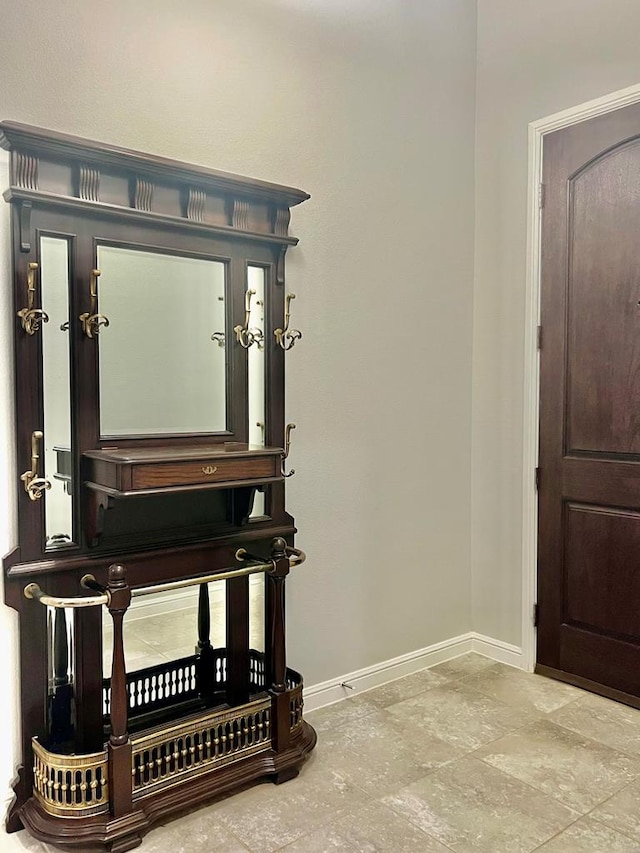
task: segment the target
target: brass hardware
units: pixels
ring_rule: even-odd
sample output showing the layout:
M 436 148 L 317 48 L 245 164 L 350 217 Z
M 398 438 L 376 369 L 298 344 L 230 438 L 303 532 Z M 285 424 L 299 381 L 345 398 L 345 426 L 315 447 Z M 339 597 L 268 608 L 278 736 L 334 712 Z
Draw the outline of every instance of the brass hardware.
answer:
M 31 262 L 28 264 L 27 281 L 27 306 L 16 313 L 20 317 L 22 328 L 29 335 L 33 335 L 41 328 L 41 324 L 49 322 L 49 318 L 45 311 L 39 308 L 34 308 L 35 294 L 36 290 L 35 285 L 35 274 L 39 267 L 38 262 Z
M 286 546 L 284 550 L 289 557 L 290 567 L 300 565 L 306 561 L 306 554 L 300 549 L 290 546 Z M 241 561 L 249 559 L 253 559 L 244 548 L 240 548 L 236 551 L 235 556 L 238 561 Z
M 295 345 L 296 341 L 302 339 L 302 334 L 300 330 L 296 329 L 289 330 L 290 312 L 290 303 L 295 298 L 295 294 L 288 293 L 285 300 L 284 328 L 278 328 L 273 331 L 278 345 L 286 352 Z
M 216 332 L 211 335 L 211 340 L 216 342 L 220 348 L 224 348 L 225 344 L 225 332 Z
M 292 423 L 286 424 L 285 433 L 285 447 L 284 452 L 282 458 L 283 463 L 286 458 L 288 457 L 290 448 L 290 435 L 292 430 L 296 428 L 296 424 Z M 281 473 L 285 478 L 289 478 L 295 474 L 295 469 L 291 469 L 287 474 L 284 469 L 284 464 L 282 464 L 281 467 Z
M 107 594 L 107 588 L 98 582 L 93 574 L 88 573 L 83 575 L 80 581 L 80 584 L 83 588 L 91 590 L 100 594 Z
M 34 758 L 34 794 L 45 811 L 52 815 L 64 817 L 83 817 L 107 812 L 109 807 L 108 756 L 106 750 L 98 753 L 70 755 L 50 752 L 39 743 L 38 739 L 34 737 L 32 743 Z
M 258 328 L 249 329 L 250 316 L 251 310 L 251 300 L 256 291 L 252 289 L 248 289 L 245 295 L 245 317 L 243 325 L 235 325 L 234 330 L 238 343 L 245 349 L 250 348 L 254 343 L 261 344 L 264 336 L 262 330 Z
M 217 466 L 206 465 L 208 466 L 202 466 L 202 472 L 207 475 L 211 475 L 215 473 L 217 470 Z
M 66 597 L 62 597 L 50 595 L 43 591 L 37 583 L 33 582 L 25 587 L 23 591 L 24 597 L 30 600 L 35 600 L 43 605 L 56 608 L 73 608 L 71 609 L 83 608 L 108 604 L 110 600 L 110 595 L 107 591 L 103 594 L 92 596 Z
M 25 490 L 32 501 L 39 500 L 45 491 L 51 489 L 51 482 L 45 478 L 38 478 L 39 444 L 43 437 L 43 433 L 38 430 L 32 433 L 31 444 L 31 469 L 23 473 L 20 478 L 24 484 Z
M 162 790 L 169 790 L 208 772 L 213 768 L 229 764 L 238 758 L 269 751 L 271 747 L 271 696 L 228 709 L 207 711 L 184 721 L 139 735 L 131 738 L 132 751 L 131 760 L 132 790 L 134 801 Z
M 305 552 L 300 549 L 289 546 L 285 547 L 285 551 L 290 557 L 290 567 L 300 565 L 306 561 L 306 556 Z
M 98 335 L 102 327 L 109 327 L 109 321 L 107 317 L 97 312 L 98 304 L 97 281 L 102 272 L 98 269 L 91 270 L 90 293 L 90 312 L 85 312 L 79 316 L 84 334 L 89 338 L 93 338 Z
M 239 568 L 220 572 L 202 577 L 202 576 L 164 583 L 132 590 L 132 597 L 138 597 L 182 588 L 211 582 L 245 576 L 256 573 L 267 572 L 272 572 L 274 569 L 274 562 L 270 560 L 262 563 L 255 563 Z M 243 549 L 239 549 L 236 553 L 236 558 L 240 561 L 245 558 L 242 556 L 238 556 L 241 552 L 246 553 Z

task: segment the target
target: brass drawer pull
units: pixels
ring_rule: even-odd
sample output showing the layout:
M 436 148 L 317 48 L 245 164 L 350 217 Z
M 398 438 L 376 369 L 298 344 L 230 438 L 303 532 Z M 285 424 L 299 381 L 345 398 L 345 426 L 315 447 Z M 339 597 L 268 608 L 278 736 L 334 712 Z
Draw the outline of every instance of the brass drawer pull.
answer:
M 206 465 L 208 466 L 202 466 L 202 472 L 207 475 L 213 475 L 217 470 L 217 466 Z

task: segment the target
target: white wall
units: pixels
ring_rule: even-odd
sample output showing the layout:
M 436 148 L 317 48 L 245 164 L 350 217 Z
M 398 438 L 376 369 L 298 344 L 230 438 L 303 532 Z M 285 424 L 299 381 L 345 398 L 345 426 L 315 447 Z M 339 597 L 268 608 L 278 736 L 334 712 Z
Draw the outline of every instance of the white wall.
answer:
M 640 4 L 635 0 L 478 0 L 478 24 L 475 289 L 473 363 L 473 465 L 472 534 L 473 626 L 476 631 L 519 645 L 521 612 L 522 465 L 527 164 L 527 125 L 531 121 L 640 82 L 640 56 L 637 36 L 640 29 Z
M 4 4 L 0 40 L 0 116 L 305 188 L 314 197 L 293 212 L 292 228 L 302 245 L 289 253 L 288 286 L 297 293 L 291 322 L 306 336 L 288 356 L 288 419 L 297 423 L 289 462 L 298 472 L 288 485 L 288 505 L 298 521 L 300 546 L 309 553 L 308 563 L 291 578 L 289 601 L 289 658 L 311 684 L 459 635 L 470 628 L 470 486 L 475 3 L 471 0 L 350 0 L 197 0 L 180 4 L 166 0 L 76 0 L 53 4 L 25 0 Z M 10 391 L 0 382 L 1 497 L 12 505 L 15 473 L 9 457 Z M 13 642 L 12 617 L 2 611 L 3 648 Z M 0 376 L 7 376 L 9 343 L 2 336 Z M 0 768 L 8 780 L 14 761 L 10 755 Z M 5 551 L 14 543 L 5 527 L 1 544 Z M 6 301 L 6 264 L 0 298 Z M 0 315 L 9 329 L 8 307 Z

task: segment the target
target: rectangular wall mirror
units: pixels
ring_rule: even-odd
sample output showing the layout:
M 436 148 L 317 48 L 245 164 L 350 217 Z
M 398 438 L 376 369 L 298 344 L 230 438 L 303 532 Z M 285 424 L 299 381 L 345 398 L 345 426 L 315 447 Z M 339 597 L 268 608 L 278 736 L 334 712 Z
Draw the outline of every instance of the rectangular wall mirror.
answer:
M 249 322 L 249 329 L 259 331 L 256 344 L 248 350 L 248 378 L 249 444 L 259 446 L 265 446 L 266 413 L 265 400 L 265 351 L 264 346 L 265 324 L 265 270 L 260 267 L 247 265 L 247 289 L 253 292 Z M 256 491 L 251 514 L 251 518 L 261 518 L 265 512 L 265 496 L 263 491 Z
M 225 348 L 211 337 L 216 333 L 226 334 L 225 296 L 226 266 L 225 262 L 99 244 L 97 257 L 100 274 L 98 287 L 99 311 L 110 323 L 101 330 L 99 343 L 101 437 L 134 436 L 223 432 L 227 425 L 227 386 Z
M 45 492 L 46 542 L 47 549 L 59 548 L 73 544 L 73 503 L 75 492 L 71 462 L 70 346 L 69 333 L 69 245 L 67 239 L 53 236 L 41 236 L 40 241 L 40 257 L 42 306 L 50 320 L 42 325 L 44 428 L 44 460 L 43 469 L 51 483 L 51 488 Z

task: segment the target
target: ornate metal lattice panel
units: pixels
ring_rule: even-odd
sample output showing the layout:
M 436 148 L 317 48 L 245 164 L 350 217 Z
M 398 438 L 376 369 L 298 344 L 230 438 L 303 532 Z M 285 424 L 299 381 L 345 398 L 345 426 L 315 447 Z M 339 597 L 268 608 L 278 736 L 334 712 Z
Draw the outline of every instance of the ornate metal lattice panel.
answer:
M 83 755 L 62 755 L 50 753 L 34 737 L 32 743 L 34 759 L 34 793 L 46 811 L 54 815 L 63 816 L 88 816 L 108 811 L 108 786 L 107 755 L 106 751 Z
M 201 715 L 171 727 L 163 727 L 132 739 L 133 750 L 132 757 L 133 796 L 136 798 L 173 785 L 244 756 L 268 750 L 271 746 L 270 720 L 271 716 L 271 700 L 267 698 L 229 710 Z

